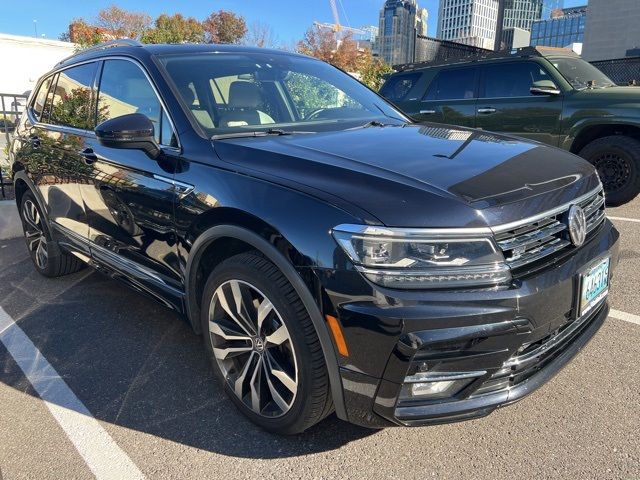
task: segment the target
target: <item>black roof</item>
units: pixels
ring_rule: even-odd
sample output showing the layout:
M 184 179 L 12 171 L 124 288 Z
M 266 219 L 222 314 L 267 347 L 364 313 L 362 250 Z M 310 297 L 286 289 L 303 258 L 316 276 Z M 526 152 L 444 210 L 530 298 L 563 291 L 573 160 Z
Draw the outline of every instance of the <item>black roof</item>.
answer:
M 239 45 L 219 44 L 142 44 L 134 40 L 114 40 L 97 45 L 81 51 L 64 59 L 57 64 L 55 68 L 72 64 L 89 59 L 102 57 L 108 55 L 116 55 L 120 54 L 130 56 L 138 56 L 143 52 L 149 55 L 182 54 L 191 53 L 219 53 L 230 52 L 237 53 L 274 54 L 296 56 L 305 56 L 296 53 L 279 50 Z

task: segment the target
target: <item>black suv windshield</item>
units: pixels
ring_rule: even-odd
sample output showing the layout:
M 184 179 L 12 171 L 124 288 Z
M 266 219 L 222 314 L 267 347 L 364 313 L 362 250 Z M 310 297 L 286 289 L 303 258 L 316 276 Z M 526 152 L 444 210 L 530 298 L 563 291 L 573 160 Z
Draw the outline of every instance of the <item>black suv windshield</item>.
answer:
M 589 63 L 579 58 L 563 57 L 557 57 L 548 59 L 574 88 L 581 89 L 589 87 L 589 82 L 593 82 L 592 87 L 597 88 L 615 86 L 615 83 L 602 72 Z
M 345 128 L 371 121 L 406 121 L 404 116 L 355 79 L 326 63 L 305 57 L 274 53 L 207 53 L 190 55 L 164 55 L 159 58 L 196 123 L 210 136 L 246 132 L 284 130 L 291 132 L 300 131 L 312 132 L 336 128 Z

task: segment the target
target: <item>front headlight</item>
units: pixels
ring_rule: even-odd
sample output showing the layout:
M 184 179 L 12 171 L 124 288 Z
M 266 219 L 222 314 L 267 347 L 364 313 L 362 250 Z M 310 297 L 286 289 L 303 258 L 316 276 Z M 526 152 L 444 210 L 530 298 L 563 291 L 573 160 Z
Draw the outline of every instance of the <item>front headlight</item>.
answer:
M 465 287 L 494 285 L 507 282 L 511 279 L 510 270 L 506 264 L 503 256 L 488 233 L 479 234 L 473 231 L 461 233 L 451 230 L 439 232 L 436 230 L 398 229 L 357 225 L 340 225 L 331 230 L 335 239 L 356 266 L 358 270 L 374 283 L 391 288 L 415 289 Z

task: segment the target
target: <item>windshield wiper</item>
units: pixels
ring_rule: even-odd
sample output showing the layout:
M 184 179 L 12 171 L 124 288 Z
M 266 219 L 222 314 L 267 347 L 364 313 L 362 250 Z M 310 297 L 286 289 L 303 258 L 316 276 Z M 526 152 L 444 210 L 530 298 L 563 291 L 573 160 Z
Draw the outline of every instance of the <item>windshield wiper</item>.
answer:
M 288 131 L 281 129 L 274 128 L 270 128 L 265 130 L 249 131 L 234 132 L 218 134 L 212 136 L 210 140 L 219 140 L 237 138 L 266 137 L 264 136 L 281 136 L 297 134 L 304 134 L 313 133 L 315 132 L 292 131 Z

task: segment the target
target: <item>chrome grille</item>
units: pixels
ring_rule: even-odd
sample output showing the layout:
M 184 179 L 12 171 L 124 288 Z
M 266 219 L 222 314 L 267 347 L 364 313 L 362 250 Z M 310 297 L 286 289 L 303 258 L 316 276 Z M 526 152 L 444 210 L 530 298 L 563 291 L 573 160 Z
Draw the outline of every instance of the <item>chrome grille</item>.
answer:
M 499 247 L 503 252 L 508 265 L 513 269 L 517 269 L 538 261 L 571 247 L 572 243 L 569 239 L 565 216 L 571 206 L 567 204 L 566 208 L 552 211 L 549 215 L 535 218 L 530 221 L 519 222 L 516 226 L 503 229 L 498 228 L 495 238 Z M 605 216 L 605 202 L 603 190 L 600 190 L 575 202 L 583 208 L 587 221 L 587 239 L 604 220 Z

